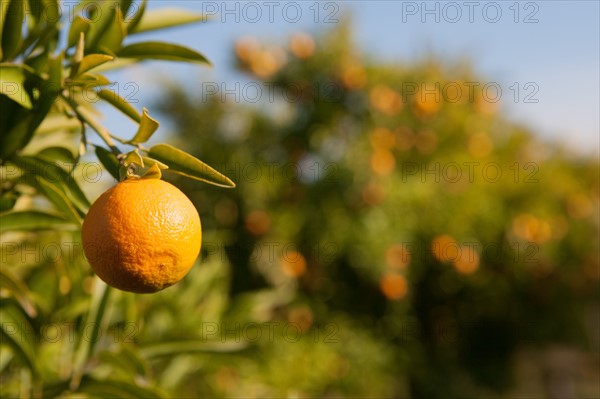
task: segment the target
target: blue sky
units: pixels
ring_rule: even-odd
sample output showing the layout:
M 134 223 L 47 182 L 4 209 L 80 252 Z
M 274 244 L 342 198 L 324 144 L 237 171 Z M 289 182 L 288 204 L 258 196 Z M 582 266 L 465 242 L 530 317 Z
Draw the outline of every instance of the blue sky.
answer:
M 502 88 L 502 108 L 511 118 L 528 124 L 544 137 L 560 140 L 570 146 L 595 153 L 599 153 L 600 65 L 600 1 L 547 1 L 527 2 L 505 1 L 410 2 L 402 1 L 260 1 L 252 2 L 230 1 L 179 1 L 149 0 L 149 8 L 176 7 L 215 15 L 210 22 L 174 29 L 156 34 L 146 34 L 144 39 L 171 41 L 189 46 L 205 54 L 214 64 L 213 68 L 157 62 L 142 65 L 127 73 L 113 76 L 121 82 L 135 80 L 141 84 L 136 96 L 142 105 L 151 104 L 151 97 L 159 93 L 162 79 L 167 78 L 200 89 L 202 81 L 225 82 L 239 81 L 241 77 L 232 68 L 232 45 L 240 36 L 253 36 L 264 42 L 283 44 L 293 32 L 316 32 L 334 27 L 337 21 L 349 13 L 355 27 L 355 40 L 364 54 L 387 61 L 409 62 L 432 53 L 451 61 L 469 58 L 485 82 L 493 82 Z M 528 94 L 536 103 L 523 101 Z M 519 100 L 514 97 L 518 86 Z

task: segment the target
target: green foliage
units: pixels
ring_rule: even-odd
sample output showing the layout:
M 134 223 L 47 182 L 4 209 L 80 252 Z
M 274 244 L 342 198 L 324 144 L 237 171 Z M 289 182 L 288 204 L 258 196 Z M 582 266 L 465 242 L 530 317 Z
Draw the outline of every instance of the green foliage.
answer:
M 100 66 L 107 68 L 152 59 L 209 64 L 208 60 L 196 51 L 176 44 L 157 42 L 138 42 L 122 45 L 126 36 L 204 20 L 203 16 L 176 9 L 157 10 L 146 13 L 144 1 L 128 21 L 125 17 L 133 4 L 129 1 L 81 2 L 75 15 L 61 15 L 66 22 L 72 19 L 71 27 L 64 27 L 59 15 L 54 15 L 60 8 L 57 2 L 25 2 L 13 0 L 3 2 L 2 23 L 2 62 L 0 66 L 1 100 L 3 112 L 1 121 L 0 161 L 4 164 L 22 168 L 18 154 L 24 150 L 45 120 L 63 116 L 62 122 L 53 126 L 54 130 L 67 130 L 75 120 L 79 122 L 82 141 L 78 156 L 84 155 L 86 149 L 85 130 L 87 125 L 96 132 L 115 156 L 119 156 L 121 151 L 115 142 L 135 146 L 138 150 L 148 152 L 142 146 L 158 128 L 159 123 L 151 117 L 145 108 L 141 114 L 126 100 L 110 89 L 102 87 L 112 83 L 97 71 Z M 130 140 L 114 136 L 98 122 L 93 110 L 95 105 L 91 100 L 98 98 L 113 106 L 139 124 L 139 129 Z M 35 185 L 70 217 L 74 214 L 72 207 L 54 187 L 49 187 L 43 182 Z M 66 48 L 58 49 L 60 34 L 68 36 Z M 219 174 L 205 165 L 206 173 Z M 23 24 L 26 28 L 23 37 Z M 182 153 L 188 158 L 192 156 Z
M 209 64 L 208 60 L 195 50 L 169 43 L 155 42 L 123 42 L 130 35 L 203 21 L 203 16 L 177 9 L 146 11 L 146 1 L 134 5 L 133 1 L 82 1 L 74 8 L 64 7 L 55 0 L 39 1 L 1 0 L 0 5 L 0 201 L 2 245 L 0 308 L 1 329 L 0 396 L 5 397 L 50 397 L 75 395 L 89 397 L 168 397 L 166 393 L 148 380 L 149 362 L 160 350 L 149 348 L 144 355 L 129 347 L 106 348 L 108 330 L 113 331 L 117 343 L 120 325 L 110 319 L 111 291 L 101 281 L 93 279 L 82 254 L 79 229 L 90 205 L 82 181 L 89 183 L 99 179 L 86 179 L 82 171 L 89 165 L 82 161 L 90 145 L 86 136 L 88 127 L 98 135 L 105 145 L 92 145 L 99 161 L 117 181 L 136 174 L 145 178 L 158 178 L 171 166 L 175 172 L 212 184 L 233 187 L 233 182 L 198 159 L 167 144 L 156 145 L 148 149 L 143 146 L 160 127 L 145 107 L 141 113 L 129 102 L 107 87 L 113 83 L 100 72 L 152 59 Z M 98 121 L 97 99 L 111 105 L 134 121 L 139 127 L 125 138 L 114 135 Z M 17 255 L 26 245 L 48 252 L 29 258 Z M 45 326 L 54 326 L 56 334 L 50 343 L 45 335 Z M 223 348 L 209 343 L 200 350 L 211 352 Z M 95 370 L 98 361 L 107 366 Z

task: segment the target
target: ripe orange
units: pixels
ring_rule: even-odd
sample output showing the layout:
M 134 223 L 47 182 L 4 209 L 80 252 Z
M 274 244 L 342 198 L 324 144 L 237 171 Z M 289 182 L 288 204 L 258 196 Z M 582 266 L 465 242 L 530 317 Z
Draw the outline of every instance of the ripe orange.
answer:
M 401 275 L 393 273 L 388 273 L 382 277 L 379 283 L 380 290 L 381 290 L 385 297 L 391 300 L 397 300 L 402 298 L 407 295 L 408 289 L 408 284 L 405 277 Z
M 103 193 L 90 208 L 83 224 L 82 237 L 85 254 L 94 272 L 109 285 L 122 290 L 138 293 L 152 293 L 173 285 L 184 277 L 192 267 L 199 254 L 201 246 L 201 224 L 199 215 L 193 204 L 178 188 L 160 179 L 127 179 Z

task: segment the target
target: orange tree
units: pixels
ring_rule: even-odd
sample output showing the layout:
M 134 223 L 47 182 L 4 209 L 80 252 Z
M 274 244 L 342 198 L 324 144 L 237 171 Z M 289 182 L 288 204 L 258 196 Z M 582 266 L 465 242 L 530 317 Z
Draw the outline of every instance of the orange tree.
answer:
M 264 345 L 263 374 L 240 360 L 221 377 L 232 383 L 225 392 L 246 396 L 248 386 L 266 386 L 263 396 L 282 396 L 298 393 L 314 397 L 332 395 L 433 398 L 478 397 L 496 392 L 521 392 L 523 377 L 515 374 L 517 355 L 561 344 L 592 353 L 599 349 L 586 320 L 598 304 L 598 217 L 599 183 L 597 160 L 567 151 L 556 143 L 546 142 L 526 128 L 505 119 L 498 109 L 497 96 L 483 90 L 487 85 L 464 64 L 448 65 L 432 59 L 413 64 L 388 65 L 361 57 L 349 40 L 350 30 L 347 25 L 314 39 L 304 34 L 293 36 L 286 48 L 276 43 L 261 44 L 254 38 L 240 39 L 235 48 L 239 69 L 249 74 L 237 84 L 209 84 L 199 98 L 175 88 L 162 105 L 184 142 L 192 143 L 201 125 L 204 139 L 193 151 L 210 154 L 212 163 L 223 165 L 238 183 L 238 189 L 224 194 L 181 186 L 209 216 L 202 220 L 227 245 L 211 249 L 231 261 L 234 270 L 230 290 L 234 305 L 258 289 L 274 293 L 253 321 L 261 320 L 266 311 L 276 320 L 297 322 L 314 335 L 330 326 L 342 344 L 320 340 L 318 345 Z M 532 382 L 538 395 L 543 396 L 546 384 L 540 379 Z M 540 375 L 551 371 L 529 358 Z M 326 374 L 315 365 L 323 361 L 332 368 Z M 335 360 L 328 363 L 329 350 L 335 351 Z M 593 396 L 593 391 L 579 391 L 580 396 Z
M 174 44 L 155 41 L 135 41 L 137 34 L 202 21 L 204 16 L 177 9 L 146 10 L 146 1 L 82 1 L 77 4 L 53 0 L 41 1 L 1 0 L 0 5 L 0 131 L 2 268 L 0 293 L 2 397 L 55 397 L 61 393 L 78 392 L 98 397 L 115 396 L 156 397 L 155 383 L 135 383 L 136 379 L 146 378 L 147 369 L 139 354 L 116 356 L 107 352 L 99 364 L 97 347 L 105 343 L 110 329 L 118 342 L 123 331 L 123 319 L 105 317 L 111 307 L 108 287 L 93 278 L 81 252 L 80 227 L 90 205 L 87 195 L 89 186 L 102 178 L 99 164 L 89 162 L 88 152 L 91 148 L 103 167 L 117 180 L 133 177 L 158 178 L 166 170 L 198 180 L 228 187 L 235 185 L 229 179 L 194 157 L 168 144 L 144 146 L 160 125 L 145 108 L 141 112 L 120 95 L 103 72 L 151 59 L 208 64 L 204 56 L 193 49 Z M 138 126 L 123 137 L 113 134 L 99 122 L 96 107 L 99 102 L 105 102 L 123 113 Z M 115 379 L 119 367 L 128 378 Z M 132 198 L 127 200 L 150 202 L 153 198 Z M 93 179 L 84 170 L 90 167 L 95 168 Z M 122 293 L 114 293 L 115 304 Z M 100 140 L 87 139 L 94 133 Z M 33 248 L 33 256 L 24 255 Z

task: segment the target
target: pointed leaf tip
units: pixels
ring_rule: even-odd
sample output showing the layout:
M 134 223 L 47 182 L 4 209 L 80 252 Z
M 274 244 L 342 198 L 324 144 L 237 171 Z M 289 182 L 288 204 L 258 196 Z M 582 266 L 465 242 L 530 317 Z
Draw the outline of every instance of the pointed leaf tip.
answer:
M 235 187 L 235 183 L 230 179 L 195 157 L 187 153 L 168 144 L 159 144 L 150 148 L 148 155 L 153 158 L 169 166 L 169 170 L 187 177 L 205 182 L 214 185 L 227 188 L 231 188 Z

